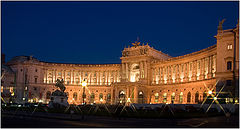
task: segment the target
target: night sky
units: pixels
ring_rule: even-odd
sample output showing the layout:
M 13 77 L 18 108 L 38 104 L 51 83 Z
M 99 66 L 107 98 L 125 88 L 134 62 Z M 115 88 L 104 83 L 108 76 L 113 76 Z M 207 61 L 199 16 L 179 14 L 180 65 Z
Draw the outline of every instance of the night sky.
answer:
M 216 41 L 214 37 L 217 33 L 218 22 L 224 18 L 227 19 L 223 25 L 223 29 L 230 29 L 236 27 L 239 9 L 238 2 L 1 2 L 1 26 L 2 32 L 1 45 L 2 51 L 6 56 L 6 61 L 9 61 L 13 56 L 32 55 L 39 60 L 49 62 L 68 63 L 91 64 L 120 63 L 121 52 L 125 46 L 131 45 L 139 37 L 140 41 L 146 43 L 155 48 L 174 57 L 186 54 L 200 50 L 216 44 Z

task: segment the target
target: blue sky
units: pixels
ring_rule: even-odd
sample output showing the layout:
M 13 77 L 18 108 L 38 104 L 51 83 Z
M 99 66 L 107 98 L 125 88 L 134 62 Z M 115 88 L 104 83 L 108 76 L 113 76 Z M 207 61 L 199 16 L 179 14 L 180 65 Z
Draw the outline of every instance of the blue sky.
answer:
M 1 40 L 2 44 L 2 51 L 6 56 L 7 61 L 15 56 L 26 55 L 32 55 L 41 61 L 65 63 L 93 64 L 116 63 L 120 63 L 121 51 L 133 42 L 139 37 L 141 42 L 147 43 L 156 49 L 175 57 L 197 51 L 217 43 L 214 37 L 217 33 L 218 22 L 224 18 L 227 19 L 223 25 L 223 29 L 230 29 L 236 27 L 239 14 L 238 2 L 2 2 L 1 6 L 2 30 Z

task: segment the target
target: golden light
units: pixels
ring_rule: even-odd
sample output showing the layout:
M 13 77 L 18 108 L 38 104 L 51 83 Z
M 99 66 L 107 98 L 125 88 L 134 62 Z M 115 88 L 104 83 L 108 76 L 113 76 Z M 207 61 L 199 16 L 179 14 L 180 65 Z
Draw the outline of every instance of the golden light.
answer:
M 84 87 L 88 85 L 87 84 L 85 80 L 82 82 L 82 86 Z
M 131 102 L 129 97 L 127 100 L 127 102 Z
M 236 98 L 235 103 L 238 103 L 238 100 Z
M 14 92 L 10 94 L 12 95 L 10 96 L 14 96 Z
M 211 96 L 212 92 L 211 89 L 210 91 L 209 89 L 208 94 L 210 94 Z
M 217 97 L 212 98 L 216 101 L 217 99 Z

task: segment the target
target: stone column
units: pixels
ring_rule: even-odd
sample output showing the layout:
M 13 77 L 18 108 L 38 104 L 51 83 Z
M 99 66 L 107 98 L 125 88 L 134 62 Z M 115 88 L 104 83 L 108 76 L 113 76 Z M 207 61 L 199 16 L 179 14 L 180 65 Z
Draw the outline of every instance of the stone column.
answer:
M 187 82 L 188 80 L 188 67 L 187 63 L 183 64 L 185 65 L 183 72 L 184 70 L 184 82 Z
M 138 87 L 136 85 L 134 88 L 134 103 L 138 103 Z
M 144 61 L 144 78 L 147 79 L 147 61 Z
M 99 85 L 99 71 L 96 71 L 96 78 L 97 84 L 95 85 Z
M 112 86 L 111 89 L 111 104 L 114 104 L 114 99 L 115 95 L 114 97 L 113 92 L 114 86 Z
M 108 86 L 109 82 L 109 71 L 106 71 L 106 83 Z
M 79 69 L 79 82 L 81 85 L 82 82 L 81 71 Z
M 76 71 L 72 70 L 73 74 L 72 73 L 73 77 L 73 81 L 72 84 L 76 83 L 75 82 L 75 72 Z
M 126 65 L 126 80 L 129 81 L 128 70 L 128 63 L 124 64 Z
M 67 82 L 66 83 L 66 79 L 65 76 L 66 78 L 65 74 L 65 70 L 63 70 L 64 83 L 66 84 Z
M 200 62 L 200 75 L 199 80 L 203 80 L 204 78 L 204 59 L 201 59 Z
M 126 92 L 126 101 L 128 99 L 130 95 L 129 91 L 129 87 L 127 85 Z
M 47 83 L 47 69 L 44 69 L 44 83 Z
M 124 69 L 125 66 L 123 62 L 122 65 L 122 71 L 121 72 L 122 76 L 121 74 L 122 80 L 125 79 L 125 67 Z
M 55 77 L 54 84 L 56 82 L 57 78 L 57 69 L 55 69 Z
M 208 79 L 212 78 L 212 56 L 209 56 L 209 59 L 208 64 L 209 62 L 208 69 Z
M 70 70 L 70 83 L 71 85 L 73 80 L 72 77 L 72 70 Z

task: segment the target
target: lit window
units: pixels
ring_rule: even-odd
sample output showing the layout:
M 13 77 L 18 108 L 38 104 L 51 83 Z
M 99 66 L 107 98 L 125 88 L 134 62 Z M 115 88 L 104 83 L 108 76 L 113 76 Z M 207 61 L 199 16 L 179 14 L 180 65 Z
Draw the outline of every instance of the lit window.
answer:
M 229 44 L 227 47 L 228 50 L 231 50 L 232 48 L 232 44 Z
M 167 93 L 164 93 L 163 96 L 163 103 L 166 103 L 167 101 Z
M 155 95 L 155 102 L 158 102 L 159 96 L 159 94 L 157 92 Z

